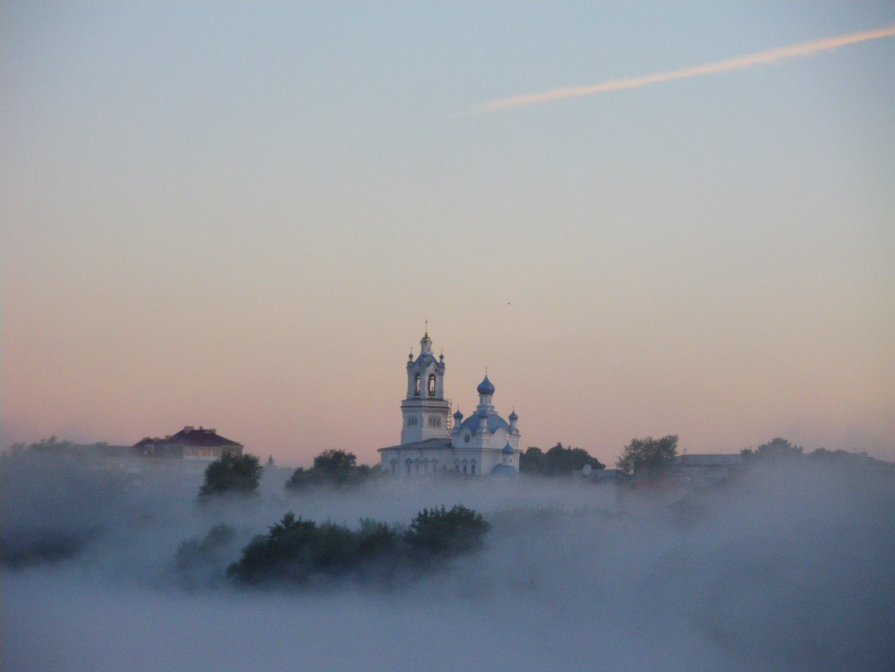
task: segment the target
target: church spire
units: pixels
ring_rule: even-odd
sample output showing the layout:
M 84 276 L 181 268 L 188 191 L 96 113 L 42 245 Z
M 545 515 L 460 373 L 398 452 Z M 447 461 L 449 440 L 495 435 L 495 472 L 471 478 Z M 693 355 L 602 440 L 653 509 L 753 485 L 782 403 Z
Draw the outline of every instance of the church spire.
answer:
M 426 354 L 431 352 L 432 341 L 428 334 L 428 320 L 426 320 L 425 325 L 425 332 L 420 342 L 421 350 L 421 354 Z

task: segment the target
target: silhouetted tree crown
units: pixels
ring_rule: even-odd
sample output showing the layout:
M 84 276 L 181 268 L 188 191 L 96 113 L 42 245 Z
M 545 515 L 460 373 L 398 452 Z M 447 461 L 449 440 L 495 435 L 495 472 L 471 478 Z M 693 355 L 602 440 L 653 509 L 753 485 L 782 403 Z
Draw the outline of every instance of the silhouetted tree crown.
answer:
M 594 469 L 602 469 L 606 467 L 596 458 L 591 456 L 586 450 L 576 447 L 564 447 L 560 442 L 545 453 L 538 447 L 529 447 L 520 457 L 520 472 L 547 476 L 570 475 L 573 471 L 582 469 L 586 465 L 590 465 Z
M 776 437 L 770 441 L 761 445 L 754 451 L 750 449 L 744 449 L 741 453 L 746 461 L 759 460 L 789 460 L 796 459 L 802 456 L 803 452 L 803 448 L 793 444 L 781 437 Z
M 199 491 L 200 497 L 229 494 L 249 495 L 256 494 L 263 469 L 256 456 L 248 454 L 238 456 L 228 453 L 208 466 L 205 472 L 205 480 Z
M 489 530 L 490 526 L 479 513 L 460 505 L 456 505 L 449 510 L 444 507 L 422 510 L 412 521 L 410 527 L 404 535 L 405 542 L 416 555 L 434 557 L 442 556 L 447 557 L 476 550 L 481 546 L 485 534 Z
M 243 551 L 241 559 L 228 568 L 228 577 L 244 583 L 257 583 L 265 581 L 285 581 L 301 584 L 313 579 L 332 579 L 342 577 L 370 578 L 375 577 L 386 579 L 401 568 L 423 569 L 436 559 L 446 559 L 478 549 L 489 526 L 479 514 L 461 505 L 448 510 L 443 507 L 423 510 L 413 520 L 409 529 L 402 533 L 398 528 L 368 519 L 363 520 L 356 531 L 331 523 L 318 524 L 287 513 L 281 521 L 270 527 L 267 535 L 255 537 Z
M 328 449 L 314 458 L 313 467 L 308 470 L 300 467 L 295 470 L 286 484 L 286 488 L 294 490 L 313 485 L 333 485 L 337 486 L 357 484 L 374 475 L 374 471 L 369 466 L 356 466 L 356 457 L 353 453 L 340 450 Z
M 653 476 L 659 475 L 669 467 L 677 454 L 678 435 L 668 435 L 659 439 L 648 437 L 641 439 L 635 438 L 626 446 L 617 461 L 617 468 L 625 473 L 630 475 Z

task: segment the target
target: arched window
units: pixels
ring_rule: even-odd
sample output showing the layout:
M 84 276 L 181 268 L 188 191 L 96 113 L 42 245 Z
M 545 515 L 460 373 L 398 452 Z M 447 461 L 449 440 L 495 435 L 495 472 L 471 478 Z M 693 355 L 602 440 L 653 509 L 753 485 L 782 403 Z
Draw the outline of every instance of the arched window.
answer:
M 476 473 L 476 463 L 474 459 L 471 463 L 470 467 L 470 471 L 471 475 L 475 475 Z
M 410 475 L 411 473 L 411 468 L 412 462 L 408 457 L 405 462 L 405 469 L 406 475 Z
M 418 474 L 420 471 L 420 463 L 419 459 L 416 459 L 414 465 L 415 469 L 415 473 Z
M 421 377 L 418 373 L 415 378 L 415 385 L 414 394 L 419 397 L 421 390 Z
M 468 466 L 465 460 L 462 466 L 462 472 L 463 474 L 467 474 Z
M 428 396 L 434 397 L 436 393 L 436 377 L 434 373 L 429 375 L 428 380 Z

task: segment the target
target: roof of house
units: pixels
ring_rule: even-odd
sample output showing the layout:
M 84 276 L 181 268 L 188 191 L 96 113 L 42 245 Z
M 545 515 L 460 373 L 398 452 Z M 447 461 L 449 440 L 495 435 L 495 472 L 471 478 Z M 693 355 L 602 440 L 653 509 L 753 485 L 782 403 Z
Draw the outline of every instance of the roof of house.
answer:
M 210 428 L 186 426 L 177 433 L 161 438 L 146 437 L 134 445 L 138 447 L 157 444 L 170 444 L 205 447 L 242 446 L 242 444 L 231 440 L 217 434 L 215 428 Z

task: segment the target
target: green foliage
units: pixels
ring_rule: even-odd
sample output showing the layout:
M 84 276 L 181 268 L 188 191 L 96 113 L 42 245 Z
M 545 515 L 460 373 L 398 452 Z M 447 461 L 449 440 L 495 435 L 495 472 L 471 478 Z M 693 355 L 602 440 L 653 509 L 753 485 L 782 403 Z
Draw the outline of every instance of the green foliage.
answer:
M 741 454 L 747 462 L 771 460 L 777 461 L 784 460 L 792 460 L 800 458 L 803 453 L 803 448 L 793 444 L 781 437 L 776 437 L 769 442 L 761 445 L 754 451 L 747 449 L 743 450 Z
M 443 505 L 439 508 L 423 509 L 412 521 L 404 536 L 404 540 L 415 557 L 429 559 L 440 557 L 449 557 L 478 550 L 482 544 L 484 536 L 491 527 L 480 514 L 463 506 L 457 505 L 447 511 Z
M 634 438 L 624 449 L 622 455 L 618 458 L 617 467 L 626 474 L 653 477 L 660 476 L 671 464 L 677 453 L 678 435 L 668 435 L 659 439 L 648 437 L 641 439 Z
M 305 583 L 314 577 L 329 578 L 369 574 L 376 564 L 387 560 L 396 554 L 400 538 L 398 531 L 384 524 L 363 520 L 357 532 L 333 523 L 317 524 L 313 521 L 304 520 L 290 512 L 285 515 L 281 521 L 270 527 L 268 535 L 256 537 L 243 551 L 242 558 L 228 568 L 228 576 L 243 583 L 256 583 L 272 580 L 284 580 L 295 583 Z
M 352 453 L 339 450 L 327 449 L 314 458 L 314 467 L 308 470 L 297 468 L 287 482 L 286 487 L 291 490 L 297 490 L 310 486 L 328 485 L 334 486 L 357 485 L 373 477 L 376 472 L 368 467 L 356 465 L 356 456 Z
M 375 578 L 387 581 L 396 571 L 422 569 L 435 559 L 446 559 L 478 549 L 489 526 L 479 514 L 462 506 L 456 506 L 448 511 L 444 507 L 422 510 L 403 534 L 398 528 L 368 519 L 362 520 L 356 531 L 330 522 L 320 524 L 299 518 L 290 512 L 269 529 L 269 534 L 255 537 L 243 551 L 241 559 L 229 567 L 227 573 L 232 580 L 249 584 L 277 581 L 303 584 L 313 580 L 329 580 L 351 577 L 359 579 Z
M 602 469 L 606 467 L 596 458 L 591 456 L 586 450 L 576 447 L 563 447 L 560 442 L 545 453 L 536 447 L 529 447 L 520 457 L 520 473 L 548 476 L 571 475 L 573 471 L 582 469 L 585 465 L 589 465 L 594 469 Z
M 227 494 L 248 495 L 256 494 L 263 469 L 256 456 L 248 454 L 238 456 L 227 452 L 222 458 L 210 464 L 205 471 L 205 481 L 201 488 L 199 494 L 202 498 Z

